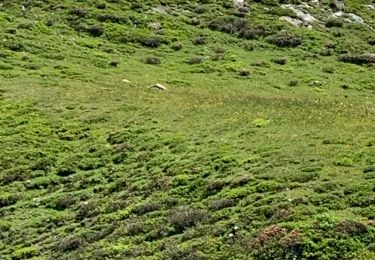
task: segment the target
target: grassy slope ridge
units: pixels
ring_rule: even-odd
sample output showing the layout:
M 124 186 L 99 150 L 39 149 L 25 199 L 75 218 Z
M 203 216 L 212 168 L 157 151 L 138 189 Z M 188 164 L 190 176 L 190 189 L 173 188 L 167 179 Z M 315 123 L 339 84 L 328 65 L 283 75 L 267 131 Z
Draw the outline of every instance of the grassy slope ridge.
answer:
M 309 12 L 319 19 L 311 29 L 294 27 L 278 17 L 287 15 L 295 16 L 291 10 L 281 8 L 277 0 L 249 2 L 250 13 L 239 13 L 234 10 L 231 1 L 185 1 L 151 0 L 147 1 L 103 0 L 26 1 L 4 0 L 0 7 L 0 259 L 375 259 L 375 71 L 372 57 L 360 55 L 375 52 L 374 20 L 373 1 L 346 1 L 346 12 L 358 14 L 365 20 L 364 24 L 352 22 L 349 18 L 336 19 L 328 18 L 334 6 L 327 1 L 310 5 Z M 165 92 L 148 87 L 160 82 L 168 88 Z

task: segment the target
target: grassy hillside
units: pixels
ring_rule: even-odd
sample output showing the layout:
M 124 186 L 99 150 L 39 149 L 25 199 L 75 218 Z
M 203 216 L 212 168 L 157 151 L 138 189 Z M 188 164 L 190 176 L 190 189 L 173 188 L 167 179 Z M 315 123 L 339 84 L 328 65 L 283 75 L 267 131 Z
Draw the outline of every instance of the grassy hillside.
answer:
M 128 1 L 122 0 L 62 0 L 2 0 L 0 7 L 0 259 L 304 259 L 375 259 L 375 10 L 375 3 L 370 0 L 346 0 L 344 16 L 332 15 L 339 10 L 336 1 L 311 2 L 266 0 L 248 1 L 245 6 L 234 7 L 232 1 L 216 0 L 186 1 L 170 0 Z M 316 21 L 297 27 L 284 19 L 302 19 L 295 10 L 312 15 Z M 151 88 L 157 83 L 164 85 L 166 90 Z

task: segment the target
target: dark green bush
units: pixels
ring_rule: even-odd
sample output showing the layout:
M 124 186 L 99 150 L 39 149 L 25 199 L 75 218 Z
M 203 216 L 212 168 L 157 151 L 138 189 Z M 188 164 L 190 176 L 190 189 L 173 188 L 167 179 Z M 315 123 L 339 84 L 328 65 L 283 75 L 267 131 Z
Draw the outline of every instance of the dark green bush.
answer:
M 250 39 L 255 39 L 261 36 L 264 36 L 268 34 L 267 30 L 263 27 L 259 26 L 260 27 L 254 27 L 250 26 L 247 20 L 239 18 L 231 17 L 227 17 L 223 18 L 219 18 L 210 22 L 208 26 L 211 30 L 219 31 L 234 35 L 241 38 Z
M 127 17 L 125 17 L 113 14 L 99 14 L 97 17 L 97 19 L 101 22 L 110 22 L 114 23 L 125 24 L 129 22 Z
M 207 37 L 203 35 L 202 35 L 195 37 L 195 39 L 193 41 L 194 44 L 197 45 L 202 45 L 207 43 Z
M 65 252 L 76 250 L 84 246 L 84 241 L 82 238 L 76 237 L 69 237 L 64 239 L 63 239 L 59 242 L 58 242 L 56 246 L 56 250 L 60 251 Z
M 69 14 L 72 15 L 74 15 L 80 18 L 82 18 L 87 17 L 85 16 L 89 13 L 88 12 L 86 9 L 80 8 L 75 8 L 70 10 L 69 9 Z
M 327 28 L 338 27 L 343 27 L 344 23 L 344 20 L 340 18 L 336 18 L 332 17 L 333 18 L 329 18 L 325 23 L 325 25 Z
M 141 215 L 158 210 L 161 208 L 160 204 L 155 202 L 149 202 L 147 203 L 141 204 L 137 206 L 133 209 L 133 212 L 138 215 Z
M 104 32 L 104 28 L 98 25 L 93 25 L 86 28 L 86 30 L 90 35 L 94 37 L 98 37 L 102 35 Z
M 186 63 L 191 64 L 199 64 L 203 62 L 203 58 L 198 56 L 194 56 L 190 58 L 186 61 Z
M 100 2 L 98 4 L 97 2 L 96 8 L 98 9 L 102 9 L 100 10 L 106 9 L 106 3 L 104 2 Z
M 161 62 L 160 58 L 153 56 L 148 56 L 150 57 L 146 57 L 143 61 L 145 64 L 156 65 L 160 64 Z
M 292 87 L 297 86 L 298 86 L 299 82 L 299 80 L 295 79 L 293 79 L 288 82 L 288 86 Z
M 157 36 L 146 36 L 139 39 L 139 41 L 142 46 L 150 48 L 157 48 L 163 44 L 167 44 L 167 42 L 163 37 Z
M 186 228 L 191 227 L 196 225 L 207 217 L 207 212 L 201 209 L 182 207 L 181 208 L 175 209 L 171 211 L 169 217 L 168 215 L 168 220 L 169 224 L 173 227 L 176 233 L 180 233 L 184 231 Z
M 277 59 L 272 59 L 272 63 L 273 62 L 280 65 L 284 65 L 288 63 L 288 59 L 286 58 L 275 58 Z
M 294 35 L 294 34 L 286 32 L 282 32 L 269 37 L 267 38 L 268 42 L 275 45 L 279 47 L 295 47 L 300 45 L 304 42 L 303 41 L 302 37 Z
M 181 50 L 183 47 L 182 43 L 178 42 L 176 42 L 171 45 L 171 49 L 175 51 Z
M 110 64 L 109 65 L 112 67 L 116 67 L 121 63 L 118 61 L 112 61 L 108 63 Z
M 375 63 L 375 54 L 371 53 L 369 54 L 346 54 L 339 57 L 339 61 L 361 65 Z
M 92 202 L 83 202 L 79 204 L 78 209 L 76 215 L 76 219 L 78 220 L 82 220 L 86 218 L 92 217 L 98 214 L 99 213 L 98 208 L 96 203 Z
M 245 77 L 250 75 L 250 71 L 247 69 L 242 69 L 241 71 L 240 69 L 239 75 Z
M 224 208 L 231 207 L 235 205 L 235 200 L 231 199 L 218 199 L 220 200 L 216 200 L 211 203 L 210 208 L 214 210 L 219 210 Z

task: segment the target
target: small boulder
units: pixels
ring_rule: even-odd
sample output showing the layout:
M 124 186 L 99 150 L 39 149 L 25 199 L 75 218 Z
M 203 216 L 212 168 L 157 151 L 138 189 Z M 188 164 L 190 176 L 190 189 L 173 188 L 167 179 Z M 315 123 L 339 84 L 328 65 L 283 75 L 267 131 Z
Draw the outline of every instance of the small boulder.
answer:
M 167 89 L 165 86 L 159 83 L 158 83 L 154 85 L 150 88 L 153 88 L 164 91 L 165 90 Z
M 285 21 L 286 21 L 293 25 L 297 27 L 302 27 L 304 24 L 304 22 L 298 19 L 293 18 L 288 16 L 282 16 L 278 19 Z

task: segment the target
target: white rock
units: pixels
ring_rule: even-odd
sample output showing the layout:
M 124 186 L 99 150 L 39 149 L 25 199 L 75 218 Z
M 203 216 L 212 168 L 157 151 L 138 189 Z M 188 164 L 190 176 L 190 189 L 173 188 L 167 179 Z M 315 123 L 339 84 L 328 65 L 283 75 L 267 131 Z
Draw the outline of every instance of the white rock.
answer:
M 127 79 L 122 79 L 122 82 L 126 83 L 130 83 L 131 82 Z
M 304 22 L 298 19 L 287 16 L 282 16 L 278 19 L 285 21 L 286 21 L 293 25 L 297 27 L 302 27 L 304 24 Z
M 156 84 L 151 87 L 153 88 L 157 88 L 155 89 L 163 90 L 163 91 L 167 89 L 166 87 L 159 83 Z
M 245 1 L 243 0 L 234 0 L 234 7 L 236 8 L 240 7 L 244 7 L 245 3 Z
M 348 13 L 347 15 L 353 20 L 358 23 L 364 23 L 364 19 L 361 17 L 353 13 Z
M 289 4 L 285 4 L 280 6 L 283 8 L 287 8 L 292 10 L 297 16 L 299 18 L 306 24 L 310 24 L 318 20 L 310 14 L 306 13 L 303 12 L 303 11 L 296 9 L 293 5 Z

